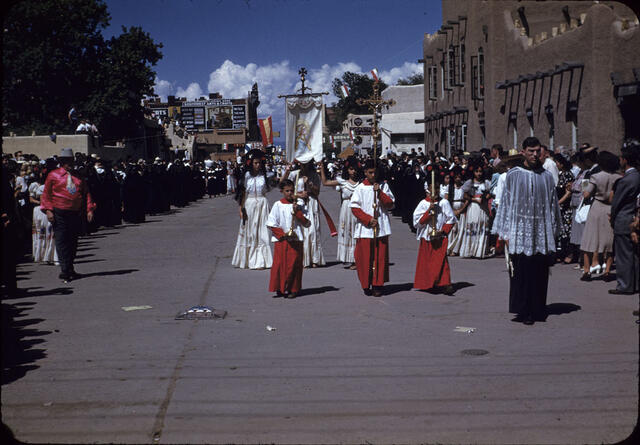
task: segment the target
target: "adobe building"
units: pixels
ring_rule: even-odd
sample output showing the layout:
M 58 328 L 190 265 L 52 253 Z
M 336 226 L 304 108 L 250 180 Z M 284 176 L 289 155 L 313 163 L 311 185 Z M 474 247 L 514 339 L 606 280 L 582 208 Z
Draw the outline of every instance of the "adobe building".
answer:
M 455 151 L 472 151 L 498 143 L 508 149 L 520 146 L 525 137 L 534 135 L 550 147 L 573 147 L 584 142 L 618 153 L 625 138 L 640 136 L 640 32 L 637 15 L 625 4 L 609 1 L 484 1 L 448 0 L 442 2 L 443 26 L 434 34 L 425 34 L 423 46 L 425 117 L 415 122 L 423 123 L 426 147 L 449 155 Z
M 388 107 L 381 107 L 382 117 L 379 125 L 380 129 L 383 152 L 390 151 L 395 153 L 410 152 L 412 148 L 417 151 L 419 147 L 424 147 L 424 127 L 422 123 L 415 123 L 424 116 L 424 85 L 396 85 L 387 87 L 381 94 L 383 101 L 394 100 L 396 105 Z

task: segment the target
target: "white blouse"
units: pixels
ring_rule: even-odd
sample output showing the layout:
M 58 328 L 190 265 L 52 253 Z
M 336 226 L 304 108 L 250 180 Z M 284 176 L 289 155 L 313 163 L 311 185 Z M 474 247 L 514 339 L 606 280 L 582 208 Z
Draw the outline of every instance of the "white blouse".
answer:
M 253 198 L 262 197 L 266 195 L 267 189 L 265 180 L 264 175 L 260 174 L 253 177 L 250 172 L 245 172 L 245 190 L 247 198 Z
M 419 222 L 422 217 L 431 207 L 432 203 L 424 199 L 418 204 L 418 205 L 414 211 L 413 216 L 413 223 L 417 230 L 416 233 L 416 239 L 420 240 L 422 238 L 428 241 L 431 237 L 431 230 L 432 228 L 429 222 L 424 225 L 420 224 Z M 448 200 L 442 198 L 437 205 L 439 206 L 436 210 L 436 229 L 440 231 L 445 224 L 454 224 L 457 220 L 454 215 L 453 210 Z
M 336 180 L 339 184 L 339 190 L 341 193 L 341 200 L 350 200 L 356 187 L 357 187 L 359 183 L 353 183 L 340 177 L 337 177 Z
M 351 198 L 350 205 L 351 208 L 359 208 L 364 212 L 370 215 L 374 215 L 373 204 L 374 195 L 372 185 L 365 185 L 365 183 L 360 183 L 355 189 Z M 390 221 L 387 209 L 378 202 L 378 230 L 377 237 L 380 238 L 391 234 Z M 356 238 L 374 238 L 374 233 L 373 228 L 366 227 L 356 217 L 356 223 L 353 236 Z M 386 182 L 381 185 L 381 190 L 395 202 L 395 198 Z

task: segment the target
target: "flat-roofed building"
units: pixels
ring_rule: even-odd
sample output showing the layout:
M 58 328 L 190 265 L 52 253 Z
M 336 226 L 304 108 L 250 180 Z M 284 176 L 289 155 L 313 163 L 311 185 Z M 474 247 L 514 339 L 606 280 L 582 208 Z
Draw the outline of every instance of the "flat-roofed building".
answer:
M 573 147 L 584 141 L 616 153 L 626 137 L 640 137 L 640 127 L 637 123 L 640 112 L 640 30 L 637 17 L 629 7 L 619 2 L 486 0 L 480 1 L 448 0 L 442 2 L 443 25 L 435 34 L 425 34 L 423 46 L 424 82 L 424 135 L 427 148 L 450 154 L 455 151 L 472 151 L 498 142 L 508 148 L 520 147 L 524 138 L 534 135 L 550 147 L 566 146 Z

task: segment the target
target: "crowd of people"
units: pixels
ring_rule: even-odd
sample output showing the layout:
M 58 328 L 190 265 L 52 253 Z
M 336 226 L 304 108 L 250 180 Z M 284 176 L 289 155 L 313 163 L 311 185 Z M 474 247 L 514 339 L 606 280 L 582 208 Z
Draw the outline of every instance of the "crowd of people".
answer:
M 60 155 L 42 160 L 33 155 L 21 153 L 4 154 L 2 158 L 3 217 L 2 250 L 3 260 L 2 281 L 6 292 L 16 291 L 15 263 L 26 254 L 36 263 L 62 266 L 61 249 L 75 258 L 74 242 L 60 241 L 61 234 L 55 235 L 55 220 L 62 221 L 64 217 L 52 215 L 57 209 L 77 211 L 79 219 L 74 218 L 70 226 L 73 240 L 82 235 L 94 233 L 101 227 L 112 227 L 125 223 L 137 224 L 145 221 L 146 216 L 170 212 L 171 206 L 179 208 L 204 197 L 225 195 L 235 190 L 234 163 L 206 161 L 198 164 L 178 159 L 168 162 L 156 157 L 152 162 L 130 159 L 113 162 L 64 149 Z M 57 191 L 47 187 L 47 180 L 52 183 L 56 180 L 65 182 L 69 177 L 77 185 L 75 193 L 61 190 L 68 187 L 66 183 Z M 76 273 L 68 263 L 60 275 L 66 281 L 71 281 Z M 51 194 L 57 194 L 56 201 L 52 202 Z M 69 175 L 63 172 L 65 165 Z M 69 184 L 69 189 L 73 190 L 73 184 Z
M 250 153 L 239 179 L 237 196 L 241 221 L 233 266 L 254 269 L 268 268 L 275 261 L 268 246 L 274 235 L 265 230 L 264 221 L 269 212 L 266 194 L 269 188 L 268 177 L 274 177 L 279 184 L 291 181 L 295 198 L 291 204 L 303 210 L 308 225 L 300 226 L 301 267 L 317 267 L 325 264 L 321 240 L 319 185 L 336 188 L 341 204 L 337 234 L 338 238 L 337 260 L 349 269 L 357 269 L 358 242 L 369 223 L 363 222 L 354 206 L 362 204 L 354 196 L 360 186 L 378 184 L 381 196 L 391 197 L 393 206 L 376 205 L 377 219 L 379 233 L 385 233 L 382 214 L 398 216 L 420 240 L 431 241 L 423 219 L 431 205 L 440 212 L 437 221 L 440 241 L 437 249 L 431 242 L 421 255 L 422 261 L 440 255 L 442 266 L 435 281 L 428 279 L 432 286 L 451 293 L 450 280 L 441 279 L 448 274 L 447 255 L 481 259 L 505 254 L 512 267 L 520 252 L 513 250 L 519 244 L 508 238 L 522 236 L 541 236 L 545 261 L 573 264 L 583 280 L 600 279 L 608 282 L 617 279 L 617 287 L 609 293 L 633 293 L 638 291 L 638 216 L 640 185 L 637 172 L 640 148 L 634 141 L 624 145 L 619 156 L 586 143 L 575 149 L 560 147 L 553 151 L 534 138 L 527 138 L 539 148 L 534 160 L 527 162 L 524 148 L 506 153 L 500 145 L 470 153 L 456 153 L 449 159 L 434 151 L 391 154 L 375 164 L 375 178 L 367 182 L 365 172 L 366 156 L 352 156 L 347 159 L 332 159 L 317 165 L 268 161 L 260 150 Z M 496 219 L 503 205 L 513 210 L 518 202 L 527 202 L 527 196 L 508 199 L 504 191 L 510 170 L 533 170 L 539 160 L 539 173 L 547 172 L 543 185 L 550 185 L 554 197 L 540 195 L 538 202 L 546 201 L 546 222 L 525 218 L 517 229 L 497 226 Z M 369 292 L 379 293 L 386 272 L 382 266 L 380 279 L 369 285 Z M 383 240 L 376 243 L 376 249 L 361 248 L 360 257 L 370 250 L 386 254 Z M 298 293 L 284 288 L 277 291 L 284 296 Z M 543 235 L 530 233 L 535 227 L 538 222 Z M 616 275 L 611 272 L 615 257 Z M 522 210 L 525 214 L 531 210 L 525 205 Z M 537 253 L 524 248 L 530 256 Z M 370 275 L 370 271 L 363 270 L 361 274 Z M 260 206 L 253 205 L 259 199 Z
M 332 159 L 319 163 L 291 163 L 270 159 L 260 150 L 252 150 L 237 161 L 169 162 L 157 158 L 151 162 L 130 160 L 114 162 L 67 151 L 59 156 L 43 160 L 20 153 L 3 156 L 3 235 L 14 230 L 13 243 L 21 241 L 35 262 L 62 265 L 61 277 L 67 281 L 75 277 L 68 246 L 60 248 L 55 222 L 64 218 L 54 213 L 56 207 L 49 182 L 59 181 L 60 189 L 74 190 L 73 181 L 82 192 L 69 195 L 79 199 L 71 206 L 80 218 L 68 224 L 77 235 L 120 224 L 144 222 L 145 216 L 169 211 L 171 206 L 182 207 L 200 198 L 233 195 L 238 204 L 239 230 L 231 264 L 246 269 L 271 269 L 280 276 L 288 262 L 272 255 L 271 241 L 284 241 L 272 232 L 276 223 L 292 243 L 290 252 L 300 252 L 300 267 L 320 267 L 327 264 L 322 244 L 321 212 L 325 214 L 331 232 L 338 237 L 337 260 L 357 272 L 367 294 L 379 295 L 388 277 L 388 256 L 389 216 L 397 216 L 421 242 L 419 264 L 438 258 L 439 270 L 427 279 L 416 276 L 416 287 L 452 293 L 447 256 L 480 259 L 503 254 L 513 263 L 515 241 L 508 238 L 531 232 L 533 222 L 525 220 L 515 232 L 496 223 L 496 215 L 513 210 L 518 199 L 505 192 L 510 170 L 532 170 L 538 161 L 554 189 L 549 212 L 544 254 L 552 254 L 553 261 L 574 264 L 584 281 L 599 279 L 618 282 L 612 293 L 632 293 L 638 290 L 638 196 L 640 192 L 638 143 L 625 144 L 619 156 L 586 143 L 577 149 L 550 149 L 531 137 L 540 148 L 535 160 L 527 161 L 526 147 L 506 153 L 500 145 L 470 153 L 455 153 L 448 159 L 441 153 L 414 151 L 389 155 L 375 161 L 365 156 Z M 336 188 L 341 204 L 337 229 L 320 201 L 321 186 Z M 277 212 L 291 211 L 289 226 L 274 215 L 265 194 L 278 184 L 284 193 Z M 287 279 L 284 287 L 270 286 L 282 295 L 296 295 L 289 285 L 300 280 Z M 3 241 L 3 258 L 8 246 Z

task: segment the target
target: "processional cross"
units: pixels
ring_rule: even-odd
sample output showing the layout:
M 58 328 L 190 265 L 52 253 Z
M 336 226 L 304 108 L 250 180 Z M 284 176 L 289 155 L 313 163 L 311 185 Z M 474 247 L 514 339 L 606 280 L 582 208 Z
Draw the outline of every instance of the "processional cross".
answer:
M 359 105 L 367 105 L 373 113 L 373 126 L 371 132 L 373 143 L 373 155 L 374 163 L 377 158 L 377 143 L 379 136 L 378 119 L 378 115 L 382 107 L 384 106 L 388 108 L 396 104 L 395 100 L 391 99 L 387 100 L 383 100 L 380 95 L 379 88 L 379 80 L 375 79 L 373 86 L 373 94 L 368 99 L 360 98 L 356 99 L 356 103 Z

